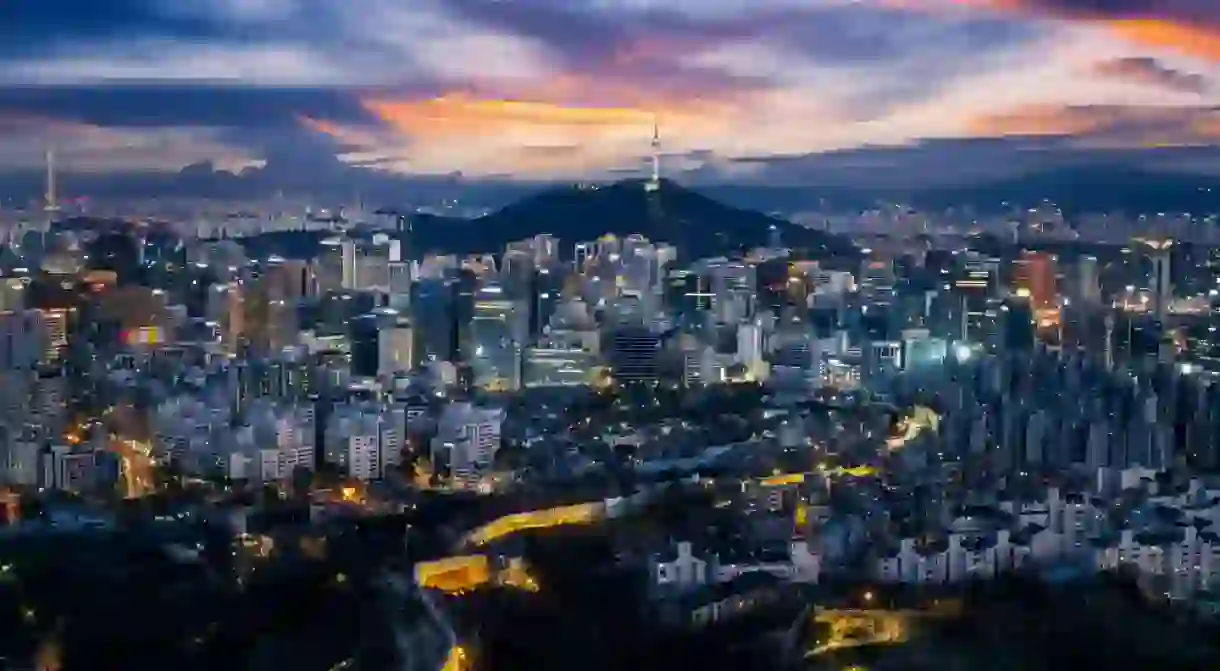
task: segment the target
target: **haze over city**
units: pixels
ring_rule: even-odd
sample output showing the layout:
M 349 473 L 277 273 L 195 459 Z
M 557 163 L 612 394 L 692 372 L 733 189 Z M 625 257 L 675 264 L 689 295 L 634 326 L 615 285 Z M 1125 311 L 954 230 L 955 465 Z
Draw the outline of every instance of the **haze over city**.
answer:
M 970 183 L 1087 162 L 1180 172 L 1216 172 L 1212 148 L 1220 134 L 1213 96 L 1220 65 L 1220 6 L 1201 0 L 1099 2 L 1080 0 L 725 0 L 411 0 L 232 0 L 91 2 L 11 0 L 0 7 L 0 166 L 6 173 L 39 171 L 46 147 L 55 145 L 64 173 L 174 171 L 199 162 L 234 171 L 278 161 L 301 171 L 337 161 L 399 175 L 451 175 L 537 180 L 644 175 L 653 120 L 660 122 L 668 175 L 692 182 L 832 183 L 868 181 L 868 165 L 892 184 Z

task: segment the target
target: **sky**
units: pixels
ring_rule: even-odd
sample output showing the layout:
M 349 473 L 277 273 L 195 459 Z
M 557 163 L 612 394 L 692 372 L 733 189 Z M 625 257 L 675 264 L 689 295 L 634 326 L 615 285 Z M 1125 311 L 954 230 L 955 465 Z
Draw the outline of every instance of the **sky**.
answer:
M 1220 142 L 1220 1 L 1200 0 L 0 0 L 0 171 L 38 170 L 47 147 L 54 147 L 62 170 L 81 173 L 172 172 L 201 161 L 231 172 L 273 164 L 283 171 L 344 164 L 392 174 L 543 180 L 643 174 L 655 121 L 660 127 L 666 173 L 693 180 L 802 183 L 884 174 L 889 179 L 987 179 L 1101 156 L 1156 169 L 1220 173 L 1220 164 L 1206 149 Z

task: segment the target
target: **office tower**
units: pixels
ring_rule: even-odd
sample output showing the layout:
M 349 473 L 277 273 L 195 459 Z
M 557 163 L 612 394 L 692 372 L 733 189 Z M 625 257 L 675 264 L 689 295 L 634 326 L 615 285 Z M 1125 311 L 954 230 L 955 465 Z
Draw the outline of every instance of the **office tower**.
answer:
M 472 355 L 469 359 L 474 375 L 473 385 L 481 388 L 503 390 L 516 389 L 520 383 L 520 357 L 522 337 L 518 323 L 523 317 L 517 303 L 507 298 L 502 287 L 495 285 L 483 286 L 474 296 L 473 315 L 470 325 Z
M 337 291 L 343 288 L 346 274 L 346 247 L 344 238 L 333 237 L 322 240 L 319 246 L 318 256 L 315 260 L 315 274 L 317 285 L 317 291 L 321 293 Z
M 1024 251 L 1019 259 L 1015 261 L 1014 291 L 1019 297 L 1028 298 L 1033 311 L 1050 309 L 1057 305 L 1056 268 L 1056 258 L 1048 253 Z
M 1036 322 L 1034 309 L 1028 300 L 1005 300 L 1001 308 L 1000 330 L 1001 338 L 1000 346 L 1007 350 L 1028 351 L 1033 349 Z
M 525 388 L 579 386 L 591 384 L 597 359 L 591 353 L 576 345 L 553 342 L 526 348 L 523 353 L 521 386 Z
M 1078 298 L 1087 305 L 1099 305 L 1102 299 L 1100 271 L 1098 259 L 1093 256 L 1084 256 L 1079 259 L 1077 268 L 1078 280 Z
M 953 284 L 952 294 L 955 298 L 956 327 L 953 339 L 977 345 L 993 346 L 999 319 L 999 305 L 996 296 L 999 274 L 999 260 L 972 253 L 965 259 Z
M 1153 238 L 1139 240 L 1151 264 L 1149 288 L 1152 294 L 1153 306 L 1158 321 L 1164 323 L 1168 313 L 1169 305 L 1173 297 L 1171 266 L 1171 254 L 1174 243 L 1173 239 Z
M 0 313 L 0 370 L 33 370 L 44 356 L 43 331 L 40 312 L 33 310 Z
M 892 304 L 897 281 L 894 260 L 886 258 L 874 257 L 863 261 L 859 274 L 858 291 L 863 302 L 867 305 L 887 306 Z
M 416 362 L 414 357 L 415 345 L 415 334 L 409 322 L 404 318 L 397 318 L 393 324 L 388 324 L 378 329 L 378 374 L 384 376 L 399 372 L 405 372 L 413 370 Z
M 659 375 L 659 356 L 661 348 L 660 337 L 646 327 L 622 326 L 610 333 L 609 362 L 613 378 L 621 383 L 655 382 Z
M 531 299 L 531 308 L 529 312 L 529 341 L 535 341 L 542 335 L 545 328 L 550 322 L 562 300 L 565 277 L 562 266 L 556 265 L 536 269 L 532 275 L 532 281 L 529 293 Z
M 371 240 L 358 242 L 351 241 L 350 277 L 346 277 L 344 288 L 352 288 L 363 291 L 378 291 L 389 293 L 391 286 L 391 263 L 395 260 L 400 261 L 400 243 L 384 234 L 376 234 Z M 345 245 L 345 254 L 349 253 Z M 345 259 L 345 264 L 350 262 Z
M 297 279 L 290 270 L 283 266 L 277 266 L 274 273 L 250 274 L 242 280 L 244 316 L 242 320 L 246 342 L 254 352 L 264 356 L 296 343 L 299 327 L 297 301 L 293 294 L 300 290 L 296 285 Z
M 69 311 L 62 309 L 40 310 L 43 350 L 42 362 L 46 364 L 57 364 L 61 362 L 68 346 Z

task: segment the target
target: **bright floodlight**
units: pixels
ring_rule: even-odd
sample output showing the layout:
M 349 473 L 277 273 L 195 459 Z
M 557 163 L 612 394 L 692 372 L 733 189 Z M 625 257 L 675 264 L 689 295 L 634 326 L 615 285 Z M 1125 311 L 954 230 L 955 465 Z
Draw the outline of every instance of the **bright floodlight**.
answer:
M 973 353 L 970 347 L 964 344 L 956 344 L 954 347 L 954 355 L 959 363 L 963 363 L 969 360 Z

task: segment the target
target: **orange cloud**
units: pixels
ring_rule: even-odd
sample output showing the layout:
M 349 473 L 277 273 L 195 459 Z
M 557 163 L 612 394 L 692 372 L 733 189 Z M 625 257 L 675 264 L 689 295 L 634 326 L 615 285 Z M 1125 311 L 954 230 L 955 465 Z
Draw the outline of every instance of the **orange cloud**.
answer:
M 706 96 L 678 98 L 652 92 L 649 88 L 575 74 L 560 74 L 542 82 L 515 82 L 512 99 L 493 90 L 480 91 L 478 85 L 465 92 L 454 92 L 428 100 L 380 98 L 367 98 L 362 101 L 365 108 L 386 124 L 407 135 L 489 135 L 538 128 L 561 129 L 586 139 L 626 128 L 647 128 L 657 118 L 667 126 L 723 129 L 727 121 L 739 107 L 736 98 L 740 93 L 711 91 Z
M 381 120 L 406 135 L 429 134 L 442 134 L 481 135 L 503 132 L 506 128 L 553 126 L 593 129 L 645 123 L 649 123 L 652 117 L 644 111 L 626 108 L 588 108 L 566 107 L 549 103 L 501 100 L 481 100 L 462 93 L 423 101 L 371 99 L 363 101 L 364 106 Z
M 981 116 L 968 120 L 966 132 L 971 135 L 986 136 L 1020 135 L 1025 136 L 1071 136 L 1097 132 L 1109 126 L 1115 120 L 1102 111 L 1086 107 L 1066 107 L 1055 105 L 1030 105 L 1003 112 Z
M 352 127 L 313 118 L 300 118 L 302 125 L 365 153 L 391 157 L 377 163 L 387 168 L 400 167 L 431 172 L 459 169 L 469 172 L 510 172 L 516 174 L 570 174 L 636 165 L 647 152 L 654 121 L 660 123 L 668 151 L 682 151 L 700 143 L 700 138 L 721 137 L 739 125 L 747 97 L 757 94 L 758 90 L 723 90 L 711 87 L 704 96 L 679 96 L 680 92 L 664 93 L 617 78 L 568 73 L 537 81 L 479 83 L 433 98 L 401 98 L 390 95 L 369 95 L 360 102 L 376 123 L 365 127 Z M 502 95 L 511 89 L 513 97 Z
M 368 148 L 378 145 L 381 141 L 375 134 L 356 128 L 298 114 L 297 119 L 303 126 L 313 131 L 330 137 L 340 143 L 349 147 L 362 148 Z
M 1198 26 L 1162 20 L 1122 20 L 1109 22 L 1109 27 L 1122 37 L 1144 45 L 1176 51 L 1191 56 L 1220 61 L 1220 28 L 1213 26 Z
M 948 0 L 952 5 L 1083 22 L 1105 27 L 1124 39 L 1143 45 L 1177 52 L 1188 56 L 1220 61 L 1220 15 L 1215 9 L 1174 12 L 1172 8 L 1127 9 L 1120 1 L 1109 7 L 1096 1 L 1082 2 L 1075 0 Z M 935 4 L 910 0 L 896 0 L 899 6 L 909 9 L 923 7 L 931 8 Z

